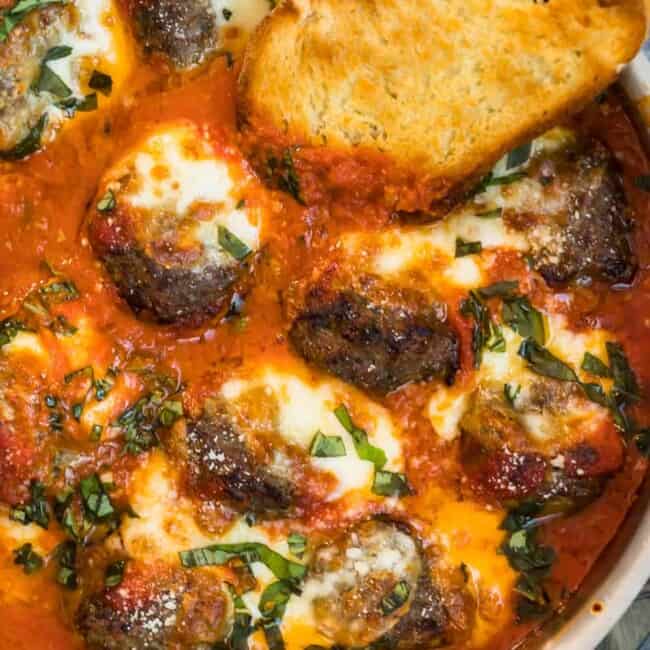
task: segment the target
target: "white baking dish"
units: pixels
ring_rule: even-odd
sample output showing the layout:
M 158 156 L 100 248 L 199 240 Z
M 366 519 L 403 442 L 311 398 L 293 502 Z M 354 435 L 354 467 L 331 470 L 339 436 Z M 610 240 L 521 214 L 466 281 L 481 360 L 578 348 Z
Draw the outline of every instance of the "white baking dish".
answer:
M 650 576 L 650 481 L 646 479 L 639 498 L 614 540 L 597 563 L 576 600 L 559 620 L 551 623 L 542 636 L 541 649 L 546 650 L 593 650 L 610 631 L 631 604 Z M 626 68 L 621 77 L 621 83 L 631 101 L 632 108 L 637 110 L 640 127 L 644 122 L 646 130 L 644 136 L 650 134 L 650 39 L 634 61 Z M 531 647 L 541 646 L 538 640 L 531 643 Z M 647 626 L 650 631 L 650 619 Z

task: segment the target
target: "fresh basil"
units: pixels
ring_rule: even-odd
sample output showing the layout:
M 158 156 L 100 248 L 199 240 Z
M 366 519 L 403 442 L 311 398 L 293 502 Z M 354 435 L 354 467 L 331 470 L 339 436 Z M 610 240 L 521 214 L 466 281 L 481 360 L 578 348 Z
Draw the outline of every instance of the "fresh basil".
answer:
M 88 83 L 90 88 L 99 92 L 106 96 L 111 96 L 113 82 L 111 76 L 94 69 Z
M 528 142 L 514 149 L 507 155 L 506 162 L 506 169 L 508 170 L 523 166 L 529 159 L 532 152 L 532 142 Z
M 66 0 L 19 0 L 12 8 L 4 11 L 1 18 L 0 27 L 0 43 L 7 39 L 9 34 L 32 10 L 44 7 L 53 4 L 63 4 Z
M 457 237 L 455 243 L 455 257 L 457 258 L 481 253 L 482 249 L 482 245 L 480 241 L 473 241 L 475 242 L 466 241 L 459 237 Z
M 477 291 L 470 291 L 468 298 L 463 301 L 460 306 L 460 313 L 466 317 L 471 317 L 474 321 L 472 333 L 472 348 L 474 360 L 474 367 L 478 369 L 482 363 L 483 353 L 483 348 L 488 347 L 488 343 L 492 347 L 492 351 L 501 351 L 505 350 L 505 343 L 500 328 L 492 321 L 488 307 L 483 303 Z
M 368 440 L 367 432 L 355 425 L 345 405 L 341 404 L 333 411 L 336 417 L 345 430 L 349 433 L 352 438 L 355 448 L 360 459 L 369 461 L 373 463 L 377 469 L 381 469 L 386 463 L 387 459 L 385 452 L 381 449 L 371 444 Z
M 224 7 L 222 10 L 222 14 L 224 18 L 224 20 L 229 21 L 232 16 L 232 12 L 233 13 L 230 9 Z
M 384 470 L 376 470 L 372 487 L 372 492 L 380 496 L 391 497 L 403 497 L 411 494 L 412 492 L 405 475 L 401 473 L 397 473 Z
M 241 240 L 233 233 L 225 227 L 220 225 L 218 228 L 218 241 L 220 246 L 238 261 L 242 261 L 251 254 L 252 250 Z
M 545 334 L 544 319 L 541 313 L 533 307 L 528 298 L 524 296 L 511 297 L 504 298 L 502 309 L 502 320 L 512 329 L 524 338 L 532 338 L 540 345 L 544 345 L 545 341 Z
M 104 581 L 105 586 L 111 588 L 120 585 L 122 582 L 126 565 L 126 560 L 118 560 L 110 564 L 106 569 Z
M 279 580 L 301 580 L 306 574 L 307 570 L 305 566 L 287 559 L 264 544 L 252 542 L 245 542 L 237 544 L 216 544 L 204 547 L 179 552 L 179 557 L 183 567 L 190 568 L 213 565 L 222 565 L 234 558 L 239 558 L 247 564 L 251 564 L 255 562 L 260 562 L 266 565 Z
M 607 342 L 606 346 L 608 357 L 610 371 L 614 381 L 612 390 L 614 398 L 618 401 L 638 401 L 640 398 L 640 389 L 634 373 L 628 361 L 621 344 L 613 342 Z
M 31 85 L 31 89 L 38 94 L 46 92 L 62 100 L 72 96 L 72 89 L 46 64 L 50 61 L 59 59 L 69 55 L 73 49 L 67 46 L 59 46 L 50 49 L 41 63 L 40 72 Z
M 97 473 L 81 479 L 79 487 L 85 513 L 92 522 L 97 522 L 104 521 L 117 513 L 106 490 L 105 486 L 97 475 Z
M 381 601 L 381 608 L 383 615 L 387 615 L 391 614 L 403 606 L 408 600 L 410 593 L 410 588 L 408 583 L 404 580 L 401 580 L 395 584 L 390 593 L 383 597 Z
M 22 566 L 25 574 L 30 575 L 41 569 L 44 563 L 43 559 L 39 554 L 34 551 L 31 543 L 26 543 L 18 548 L 13 550 L 14 558 L 14 564 Z
M 496 177 L 493 172 L 489 172 L 486 176 L 484 176 L 474 189 L 469 193 L 472 195 L 483 193 L 487 189 L 492 186 L 500 186 L 512 184 L 526 177 L 528 175 L 524 172 L 516 172 Z
M 276 620 L 280 620 L 283 616 L 288 602 L 292 594 L 295 593 L 295 586 L 292 581 L 284 580 L 279 580 L 268 585 L 262 593 L 258 604 L 258 608 L 260 612 L 265 619 Z
M 281 189 L 287 192 L 299 203 L 304 205 L 304 200 L 302 196 L 300 182 L 298 174 L 296 170 L 292 154 L 291 149 L 285 149 L 282 159 L 281 164 L 278 165 L 277 161 L 273 162 L 269 161 L 270 168 L 277 167 L 278 169 L 279 185 Z
M 30 128 L 26 136 L 20 141 L 10 150 L 0 151 L 0 160 L 11 161 L 21 160 L 41 149 L 41 140 L 43 132 L 47 123 L 48 118 L 47 113 L 43 113 L 35 125 Z
M 67 540 L 58 545 L 53 555 L 57 558 L 58 566 L 56 577 L 57 582 L 68 589 L 73 590 L 77 588 L 78 582 L 76 568 L 76 560 L 77 548 L 75 542 L 71 540 Z
M 263 621 L 262 626 L 268 650 L 285 650 L 285 645 L 280 628 L 277 622 L 273 621 Z
M 291 533 L 287 540 L 290 552 L 298 558 L 302 558 L 306 551 L 307 545 L 307 538 L 299 533 Z
M 22 331 L 27 331 L 26 325 L 20 320 L 13 318 L 8 318 L 0 321 L 0 347 L 1 347 L 9 343 Z
M 229 637 L 227 646 L 228 650 L 248 650 L 248 638 L 255 629 L 252 624 L 252 617 L 245 604 L 242 598 L 236 594 L 231 587 L 231 591 L 234 607 L 234 617 L 232 629 Z
M 39 288 L 39 294 L 47 306 L 77 300 L 80 296 L 79 292 L 75 284 L 71 280 L 64 279 L 52 281 Z
M 310 446 L 310 455 L 313 457 L 341 457 L 346 455 L 346 451 L 343 439 L 339 436 L 325 436 L 322 432 L 318 431 L 314 437 Z
M 550 351 L 543 347 L 534 338 L 527 338 L 522 343 L 518 351 L 519 356 L 526 360 L 529 368 L 537 374 L 562 381 L 579 382 L 577 375 L 568 365 L 553 355 Z
M 586 372 L 593 375 L 606 378 L 607 377 L 611 377 L 611 373 L 607 365 L 599 358 L 589 352 L 585 352 L 583 358 L 581 365 L 581 369 Z
M 506 280 L 491 284 L 489 286 L 478 289 L 477 294 L 483 299 L 489 299 L 495 297 L 510 298 L 514 296 L 518 289 L 520 283 L 516 280 Z
M 161 426 L 168 428 L 172 426 L 177 420 L 183 417 L 183 406 L 181 401 L 175 400 L 165 400 L 162 405 L 159 417 Z
M 513 408 L 517 398 L 521 391 L 521 385 L 514 386 L 510 384 L 504 384 L 504 396 L 507 403 Z
M 116 200 L 114 192 L 112 190 L 108 189 L 102 197 L 97 203 L 96 207 L 98 211 L 103 212 L 111 212 L 116 206 Z
M 9 515 L 10 519 L 25 525 L 34 523 L 44 529 L 48 528 L 50 517 L 49 505 L 45 493 L 45 486 L 40 482 L 36 480 L 32 480 L 30 484 L 30 501 L 26 503 L 12 508 Z

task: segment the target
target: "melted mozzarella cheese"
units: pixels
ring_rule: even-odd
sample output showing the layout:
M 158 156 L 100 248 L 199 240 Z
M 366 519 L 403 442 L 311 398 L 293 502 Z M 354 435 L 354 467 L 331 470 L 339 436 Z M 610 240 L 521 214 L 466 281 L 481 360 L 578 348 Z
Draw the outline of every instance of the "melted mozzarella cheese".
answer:
M 484 351 L 481 367 L 471 379 L 462 384 L 437 389 L 429 400 L 427 414 L 438 435 L 445 440 L 451 440 L 459 435 L 459 423 L 468 405 L 469 397 L 478 384 L 501 387 L 509 384 L 515 389 L 520 386 L 519 400 L 524 400 L 533 384 L 539 380 L 539 376 L 527 367 L 526 361 L 517 354 L 523 338 L 505 325 L 502 331 L 506 346 L 505 352 Z M 574 332 L 569 327 L 565 316 L 559 315 L 546 315 L 546 324 L 548 336 L 546 346 L 555 356 L 569 365 L 580 375 L 580 364 L 586 351 L 605 359 L 605 343 L 612 338 L 607 330 L 593 330 L 586 332 Z M 578 427 L 585 432 L 598 429 L 609 416 L 607 410 L 587 400 L 571 401 L 571 407 L 562 417 L 562 427 L 558 422 L 558 416 L 545 413 L 525 413 L 520 416 L 529 433 L 540 442 L 550 440 L 564 433 L 570 433 Z M 589 381 L 588 377 L 583 375 L 582 380 Z
M 337 381 L 309 382 L 297 375 L 279 371 L 271 367 L 266 367 L 248 379 L 232 379 L 222 386 L 222 396 L 233 405 L 246 400 L 248 394 L 259 396 L 261 387 L 265 396 L 273 402 L 271 410 L 275 413 L 272 426 L 286 441 L 308 453 L 314 437 L 319 431 L 325 435 L 342 437 L 347 455 L 340 457 L 310 459 L 315 467 L 333 474 L 337 480 L 337 489 L 330 494 L 331 501 L 348 492 L 356 490 L 369 491 L 374 477 L 374 464 L 358 457 L 352 438 L 335 416 L 334 410 L 342 404 L 346 404 L 354 423 L 365 428 L 370 443 L 384 451 L 388 460 L 385 468 L 392 471 L 401 471 L 403 464 L 401 449 L 395 426 L 388 412 L 352 389 Z
M 139 219 L 142 230 L 172 229 L 179 249 L 189 249 L 198 244 L 210 262 L 220 265 L 233 263 L 233 257 L 219 244 L 219 228 L 224 227 L 252 250 L 259 248 L 264 209 L 246 199 L 251 180 L 233 151 L 219 155 L 200 129 L 189 122 L 181 122 L 163 126 L 153 133 L 130 155 L 109 172 L 108 187 L 114 191 L 120 205 L 134 209 L 144 216 Z M 122 189 L 121 182 L 127 176 L 129 180 L 126 188 Z
M 249 36 L 270 10 L 272 3 L 268 0 L 210 0 L 215 12 L 219 29 L 219 45 L 226 50 L 237 52 L 243 48 Z

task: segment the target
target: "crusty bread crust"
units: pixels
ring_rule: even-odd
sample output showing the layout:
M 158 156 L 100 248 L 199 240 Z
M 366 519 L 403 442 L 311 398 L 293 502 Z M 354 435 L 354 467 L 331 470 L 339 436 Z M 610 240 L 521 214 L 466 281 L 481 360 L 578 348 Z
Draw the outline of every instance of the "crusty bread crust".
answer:
M 287 143 L 339 151 L 344 154 L 377 153 L 431 185 L 437 198 L 492 165 L 501 155 L 579 109 L 615 80 L 621 66 L 635 55 L 643 40 L 646 25 L 643 0 L 417 0 L 286 0 L 261 24 L 247 48 L 239 78 L 238 107 L 240 122 L 249 133 L 273 131 Z

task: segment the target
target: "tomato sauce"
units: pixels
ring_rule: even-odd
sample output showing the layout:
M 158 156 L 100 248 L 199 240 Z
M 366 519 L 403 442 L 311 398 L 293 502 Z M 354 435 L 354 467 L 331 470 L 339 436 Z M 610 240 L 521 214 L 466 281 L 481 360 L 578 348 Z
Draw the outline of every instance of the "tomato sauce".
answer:
M 302 206 L 282 192 L 272 193 L 276 206 L 265 232 L 267 244 L 256 260 L 254 286 L 248 294 L 242 318 L 232 322 L 214 322 L 202 328 L 164 327 L 138 320 L 119 297 L 92 252 L 85 234 L 84 216 L 96 196 L 99 179 L 107 168 L 152 125 L 184 116 L 219 133 L 227 142 L 238 143 L 235 102 L 236 69 L 229 68 L 225 58 L 217 58 L 198 74 L 187 77 L 164 74 L 158 68 L 140 64 L 128 82 L 128 97 L 97 113 L 67 125 L 52 144 L 22 163 L 0 163 L 0 316 L 12 316 L 26 295 L 47 278 L 44 261 L 75 282 L 82 296 L 77 308 L 90 315 L 113 344 L 108 357 L 118 349 L 148 353 L 193 386 L 186 399 L 198 403 L 245 361 L 289 359 L 286 310 L 290 286 L 310 279 L 314 272 L 336 262 L 338 236 L 351 229 L 377 230 L 392 222 L 394 209 L 422 202 L 422 192 L 417 188 L 400 204 L 384 200 L 385 177 L 376 178 L 374 162 L 326 165 L 337 170 L 326 181 L 334 189 L 357 187 L 354 199 L 337 203 L 335 194 L 318 194 L 323 179 L 311 183 L 308 162 L 301 163 L 310 207 Z M 636 187 L 633 179 L 650 171 L 647 157 L 631 122 L 614 92 L 606 103 L 592 106 L 578 120 L 580 127 L 606 141 L 623 169 L 625 188 L 635 215 L 635 249 L 639 258 L 639 271 L 633 286 L 613 289 L 597 285 L 576 291 L 576 298 L 566 310 L 575 329 L 603 326 L 614 332 L 622 341 L 645 393 L 650 389 L 650 327 L 650 194 Z M 544 540 L 553 545 L 559 556 L 552 573 L 553 592 L 575 591 L 619 526 L 645 475 L 646 463 L 630 443 L 623 470 L 608 483 L 603 496 L 578 514 L 552 522 L 544 531 Z M 47 576 L 23 576 L 11 567 L 10 556 L 0 556 L 0 583 L 11 579 L 23 598 L 4 605 L 0 589 L 0 648 L 56 650 L 84 647 L 71 630 L 71 615 L 63 608 L 58 590 Z M 428 397 L 424 388 L 415 385 L 387 398 L 385 403 L 404 429 L 408 476 L 417 486 L 429 482 L 453 491 L 460 480 L 456 444 L 436 441 L 430 422 L 423 415 Z M 461 335 L 463 354 L 459 383 L 471 371 L 470 324 L 457 313 L 458 304 L 450 306 L 450 319 Z M 483 645 L 492 649 L 512 647 L 532 626 L 515 626 L 510 615 L 503 613 L 504 633 Z M 494 280 L 525 273 L 524 262 L 505 257 L 493 268 Z M 333 507 L 313 523 L 325 529 L 341 515 Z M 646 399 L 636 410 L 638 421 L 650 424 L 650 405 Z M 405 506 L 417 513 L 432 496 L 428 495 Z M 123 461 L 113 470 L 128 475 L 136 461 Z M 540 288 L 540 300 L 548 293 Z

